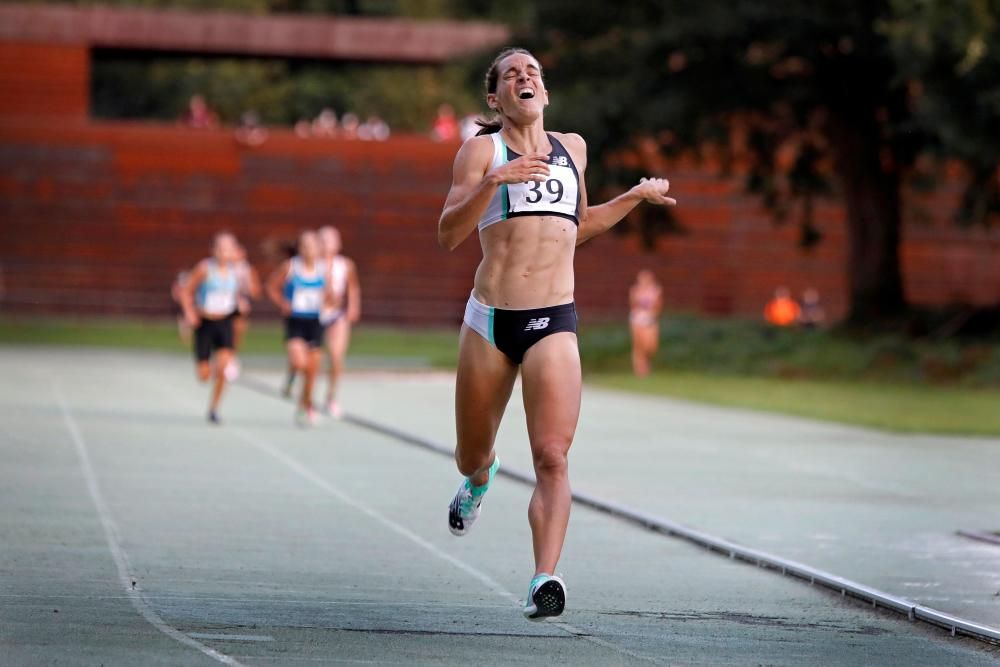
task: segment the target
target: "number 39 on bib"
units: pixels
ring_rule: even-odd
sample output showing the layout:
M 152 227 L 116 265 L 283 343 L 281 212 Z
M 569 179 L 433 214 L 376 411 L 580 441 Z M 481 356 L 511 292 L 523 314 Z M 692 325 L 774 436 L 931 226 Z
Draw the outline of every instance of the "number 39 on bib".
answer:
M 557 162 L 549 165 L 550 172 L 547 180 L 513 184 L 508 185 L 509 206 L 508 215 L 563 215 L 569 217 L 576 217 L 578 194 L 578 183 L 576 175 L 571 167 Z

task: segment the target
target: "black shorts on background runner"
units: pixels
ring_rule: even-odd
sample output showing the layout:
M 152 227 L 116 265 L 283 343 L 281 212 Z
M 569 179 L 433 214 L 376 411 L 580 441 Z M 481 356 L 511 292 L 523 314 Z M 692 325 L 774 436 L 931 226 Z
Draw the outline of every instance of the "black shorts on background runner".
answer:
M 200 324 L 195 330 L 194 347 L 196 359 L 200 362 L 208 361 L 214 351 L 221 349 L 234 349 L 233 315 L 216 320 L 203 318 Z
M 303 340 L 311 347 L 322 347 L 324 328 L 318 317 L 289 317 L 285 319 L 285 341 L 297 338 Z

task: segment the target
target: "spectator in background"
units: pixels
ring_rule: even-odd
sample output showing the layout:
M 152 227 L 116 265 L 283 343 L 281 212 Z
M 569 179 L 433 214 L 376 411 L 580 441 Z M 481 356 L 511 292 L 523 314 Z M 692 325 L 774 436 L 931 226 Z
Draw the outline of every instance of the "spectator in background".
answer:
M 456 140 L 459 136 L 459 126 L 452 106 L 448 104 L 443 104 L 439 106 L 437 114 L 432 126 L 432 138 L 436 141 L 443 142 Z
M 198 129 L 216 129 L 219 124 L 218 116 L 208 105 L 204 97 L 198 93 L 190 97 L 188 108 L 182 116 L 182 123 L 191 128 Z
M 463 142 L 474 136 L 476 136 L 480 128 L 478 122 L 479 116 L 475 114 L 466 114 L 461 120 L 459 124 L 459 135 L 462 142 Z
M 360 125 L 360 120 L 358 116 L 351 112 L 347 112 L 342 116 L 340 126 L 341 124 L 340 134 L 343 138 L 350 139 L 357 139 Z
M 367 119 L 358 129 L 358 138 L 363 140 L 384 141 L 388 139 L 390 135 L 390 129 L 387 123 L 377 115 L 371 114 Z
M 639 377 L 646 377 L 651 369 L 651 363 L 658 350 L 659 340 L 659 317 L 662 310 L 662 288 L 652 272 L 648 270 L 642 270 L 637 275 L 636 282 L 631 286 L 629 294 L 630 312 L 630 329 L 632 344 L 632 363 L 634 374 Z
M 338 133 L 338 119 L 334 110 L 330 108 L 324 108 L 314 120 L 312 124 L 311 135 L 319 137 L 335 137 Z
M 799 319 L 801 311 L 799 304 L 790 296 L 790 291 L 787 287 L 781 286 L 776 289 L 773 297 L 766 305 L 764 311 L 765 320 L 771 325 L 779 327 L 787 327 L 796 323 Z
M 238 142 L 246 146 L 253 147 L 263 144 L 268 139 L 268 131 L 260 123 L 258 114 L 252 110 L 248 110 L 241 115 L 239 127 L 236 129 L 235 136 Z
M 826 317 L 825 310 L 820 302 L 820 296 L 818 290 L 814 288 L 808 288 L 803 293 L 802 304 L 798 321 L 801 326 L 808 329 L 822 328 L 826 322 Z
M 293 129 L 296 135 L 301 138 L 309 138 L 312 134 L 312 124 L 309 120 L 301 119 L 296 122 Z

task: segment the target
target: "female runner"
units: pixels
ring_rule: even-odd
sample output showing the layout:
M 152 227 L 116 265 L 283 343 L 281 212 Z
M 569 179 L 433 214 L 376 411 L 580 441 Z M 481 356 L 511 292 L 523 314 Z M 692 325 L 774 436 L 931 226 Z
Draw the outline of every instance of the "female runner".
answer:
M 335 227 L 326 226 L 319 229 L 318 233 L 323 254 L 329 273 L 330 286 L 336 303 L 321 314 L 321 321 L 324 327 L 325 345 L 330 361 L 325 409 L 329 415 L 339 419 L 342 415 L 342 411 L 337 399 L 337 391 L 350 341 L 352 326 L 359 321 L 361 312 L 361 290 L 356 265 L 350 258 L 341 254 L 342 244 L 340 233 Z
M 294 372 L 303 374 L 303 383 L 295 420 L 299 426 L 315 425 L 316 417 L 312 399 L 313 388 L 321 360 L 323 331 L 320 321 L 320 312 L 331 303 L 333 298 L 324 264 L 319 256 L 319 244 L 316 232 L 306 231 L 301 234 L 298 245 L 298 254 L 282 263 L 270 276 L 267 283 L 267 294 L 285 317 L 285 337 L 289 366 Z
M 189 277 L 179 291 L 182 307 L 186 321 L 195 332 L 196 371 L 200 381 L 206 382 L 214 375 L 215 379 L 212 390 L 208 415 L 208 420 L 214 424 L 220 424 L 218 410 L 226 380 L 226 370 L 232 358 L 234 343 L 233 319 L 237 304 L 239 286 L 233 263 L 236 256 L 237 239 L 228 233 L 219 233 L 214 239 L 212 257 L 202 260 L 191 272 Z M 213 355 L 215 364 L 213 373 L 211 362 Z
M 234 346 L 232 358 L 226 370 L 227 378 L 230 382 L 238 379 L 240 372 L 240 364 L 238 354 L 249 327 L 249 317 L 251 310 L 251 301 L 259 298 L 261 289 L 258 271 L 248 262 L 246 250 L 242 245 L 238 245 L 235 259 L 233 264 L 239 287 L 239 295 L 236 313 L 234 317 Z
M 636 281 L 631 287 L 629 292 L 630 310 L 630 329 L 632 345 L 631 357 L 634 374 L 639 377 L 647 376 L 651 369 L 651 362 L 658 349 L 659 341 L 659 318 L 662 308 L 662 288 L 652 272 L 644 269 L 637 274 Z
M 629 191 L 604 204 L 589 207 L 585 190 L 586 144 L 579 135 L 544 131 L 543 111 L 549 100 L 538 61 L 523 48 L 501 51 L 486 73 L 486 101 L 497 117 L 460 148 L 455 161 L 452 184 L 438 226 L 440 244 L 452 251 L 477 228 L 483 252 L 461 330 L 456 388 L 457 466 L 464 478 L 449 508 L 449 528 L 455 535 L 464 535 L 478 518 L 482 500 L 499 466 L 493 443 L 519 369 L 530 444 L 537 483 L 527 511 L 533 539 L 535 570 L 524 606 L 524 615 L 532 620 L 561 614 L 565 604 L 565 584 L 555 573 L 567 529 L 571 501 L 567 455 L 574 436 L 580 408 L 581 370 L 576 336 L 577 318 L 574 303 L 574 252 L 577 245 L 611 228 L 642 201 L 673 206 L 666 179 L 644 179 Z

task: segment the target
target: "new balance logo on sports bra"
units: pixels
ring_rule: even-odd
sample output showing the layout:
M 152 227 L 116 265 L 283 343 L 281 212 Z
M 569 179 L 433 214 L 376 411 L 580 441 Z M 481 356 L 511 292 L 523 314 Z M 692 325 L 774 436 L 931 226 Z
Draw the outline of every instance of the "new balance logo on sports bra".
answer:
M 523 331 L 535 331 L 547 329 L 550 321 L 550 317 L 543 317 L 530 319 Z

